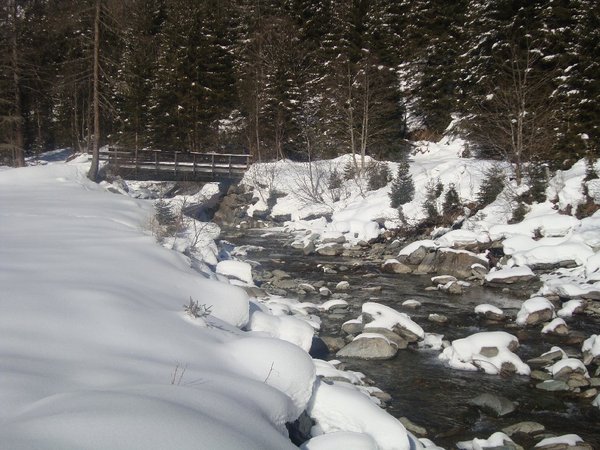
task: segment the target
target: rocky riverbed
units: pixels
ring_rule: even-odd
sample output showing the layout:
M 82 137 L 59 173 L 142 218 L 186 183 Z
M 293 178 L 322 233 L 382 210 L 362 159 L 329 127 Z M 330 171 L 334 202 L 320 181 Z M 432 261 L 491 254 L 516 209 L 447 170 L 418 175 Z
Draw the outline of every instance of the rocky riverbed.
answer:
M 381 262 L 387 253 L 394 251 L 393 245 L 359 245 L 353 250 L 345 249 L 341 252 L 305 252 L 289 234 L 273 229 L 227 229 L 222 232 L 221 251 L 227 256 L 248 261 L 252 265 L 256 288 L 249 288 L 257 295 L 267 293 L 327 307 L 312 311 L 321 317 L 320 339 L 313 344 L 312 353 L 319 358 L 341 360 L 344 367 L 365 373 L 385 394 L 380 394 L 390 413 L 402 420 L 413 433 L 429 438 L 446 448 L 454 448 L 458 442 L 487 437 L 501 430 L 524 448 L 531 448 L 545 438 L 575 433 L 584 440 L 577 448 L 600 448 L 600 409 L 591 404 L 600 388 L 599 367 L 588 360 L 588 366 L 564 363 L 562 368 L 551 369 L 553 364 L 582 357 L 582 345 L 587 337 L 598 331 L 600 322 L 595 303 L 588 300 L 578 305 L 577 314 L 565 318 L 565 326 L 558 324 L 548 332 L 542 333 L 542 323 L 549 323 L 542 310 L 521 312 L 523 302 L 533 291 L 535 284 L 521 284 L 518 289 L 494 289 L 480 286 L 481 277 L 474 273 L 469 282 L 422 275 L 399 273 L 382 269 Z M 454 341 L 482 332 L 506 332 L 518 338 L 519 346 L 514 352 L 532 371 L 524 376 L 504 364 L 496 374 L 454 369 L 439 359 L 440 352 Z M 364 341 L 352 340 L 365 331 L 365 304 L 381 305 L 407 317 L 425 332 L 424 336 L 411 337 L 400 330 L 397 340 L 388 334 L 388 342 L 367 339 L 355 349 L 348 349 L 348 343 Z M 479 357 L 492 357 L 500 350 L 485 347 Z M 518 314 L 526 314 L 524 326 L 516 323 Z M 550 445 L 564 446 L 538 448 L 574 448 L 550 441 Z M 454 284 L 461 289 L 449 289 Z

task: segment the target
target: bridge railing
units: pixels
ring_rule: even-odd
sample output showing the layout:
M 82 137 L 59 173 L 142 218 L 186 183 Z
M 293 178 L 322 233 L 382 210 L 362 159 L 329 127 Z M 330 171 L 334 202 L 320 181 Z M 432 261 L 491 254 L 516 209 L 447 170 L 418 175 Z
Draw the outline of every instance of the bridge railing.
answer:
M 195 178 L 201 177 L 217 179 L 221 177 L 240 178 L 248 168 L 251 162 L 251 156 L 246 154 L 227 154 L 211 152 L 207 153 L 154 150 L 133 150 L 110 146 L 101 152 L 100 159 L 107 161 L 109 165 L 117 171 L 127 171 L 132 172 L 136 175 L 141 171 L 153 171 L 162 178 L 169 174 L 176 178 L 180 177 Z

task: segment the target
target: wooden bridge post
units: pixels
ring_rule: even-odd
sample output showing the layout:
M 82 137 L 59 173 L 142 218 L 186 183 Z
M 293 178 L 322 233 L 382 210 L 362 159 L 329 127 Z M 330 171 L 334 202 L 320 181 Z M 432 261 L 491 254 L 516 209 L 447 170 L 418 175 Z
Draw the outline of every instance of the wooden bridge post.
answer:
M 159 162 L 158 151 L 156 150 L 154 150 L 155 160 L 155 165 L 156 175 L 158 178 L 159 174 Z
M 179 152 L 175 151 L 174 156 L 174 174 L 176 180 L 177 178 L 178 160 L 178 153 Z

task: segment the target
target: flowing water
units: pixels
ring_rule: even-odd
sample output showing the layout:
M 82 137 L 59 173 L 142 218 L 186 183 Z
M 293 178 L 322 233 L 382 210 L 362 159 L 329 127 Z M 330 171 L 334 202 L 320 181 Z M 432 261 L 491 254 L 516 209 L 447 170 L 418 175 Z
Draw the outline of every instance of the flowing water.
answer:
M 590 401 L 580 400 L 567 394 L 548 393 L 534 388 L 534 382 L 527 377 L 519 376 L 504 377 L 450 369 L 437 359 L 439 351 L 410 349 L 398 351 L 397 357 L 387 361 L 346 360 L 346 369 L 362 371 L 393 398 L 388 405 L 388 412 L 399 418 L 404 416 L 428 430 L 428 438 L 450 450 L 457 441 L 477 438 L 485 438 L 504 427 L 523 421 L 535 421 L 544 425 L 548 431 L 558 434 L 576 433 L 595 448 L 600 449 L 600 410 L 590 406 Z M 314 283 L 321 281 L 334 286 L 340 281 L 347 280 L 351 286 L 349 301 L 352 311 L 345 317 L 324 316 L 320 335 L 339 335 L 342 322 L 359 316 L 361 304 L 366 301 L 375 301 L 407 313 L 429 333 L 441 333 L 450 341 L 481 331 L 504 330 L 518 336 L 521 343 L 518 354 L 524 361 L 549 350 L 552 345 L 559 345 L 568 352 L 579 353 L 580 344 L 570 347 L 548 337 L 542 337 L 539 328 L 525 330 L 481 322 L 473 312 L 475 306 L 484 302 L 496 305 L 512 315 L 516 314 L 523 299 L 499 291 L 475 286 L 466 290 L 465 294 L 457 296 L 438 291 L 424 291 L 431 283 L 429 276 L 382 274 L 378 264 L 340 257 L 305 256 L 286 245 L 289 240 L 289 235 L 264 229 L 246 231 L 224 230 L 223 238 L 237 245 L 251 245 L 265 247 L 262 251 L 249 252 L 247 259 L 258 263 L 256 271 L 280 269 L 290 274 L 293 279 Z M 494 418 L 474 410 L 468 403 L 470 399 L 487 392 L 498 394 L 518 403 L 517 411 L 503 418 Z M 568 321 L 570 328 L 582 331 L 586 336 L 600 331 L 599 323 L 590 318 Z M 430 313 L 444 314 L 449 320 L 444 324 L 434 324 L 427 319 Z M 416 299 L 423 305 L 417 309 L 407 309 L 401 305 L 407 299 Z M 301 298 L 308 301 L 320 302 L 318 294 Z M 338 273 L 324 273 L 322 266 L 333 267 Z M 330 354 L 325 357 L 333 360 L 336 355 Z

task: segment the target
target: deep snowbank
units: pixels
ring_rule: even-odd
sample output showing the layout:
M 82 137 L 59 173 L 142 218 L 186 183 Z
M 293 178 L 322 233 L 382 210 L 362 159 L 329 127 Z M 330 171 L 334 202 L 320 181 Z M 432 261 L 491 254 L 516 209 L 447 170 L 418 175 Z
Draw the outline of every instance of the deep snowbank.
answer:
M 74 449 L 254 448 L 259 449 L 294 448 L 287 437 L 284 423 L 295 420 L 309 402 L 315 377 L 315 367 L 307 353 L 295 345 L 267 337 L 253 337 L 238 330 L 249 321 L 249 298 L 241 288 L 203 278 L 193 271 L 186 256 L 160 247 L 143 227 L 153 212 L 151 203 L 109 193 L 86 179 L 86 162 L 69 163 L 0 171 L 0 286 L 0 373 L 0 440 L 3 448 Z M 183 307 L 190 297 L 211 308 L 211 315 L 201 320 L 184 315 Z

